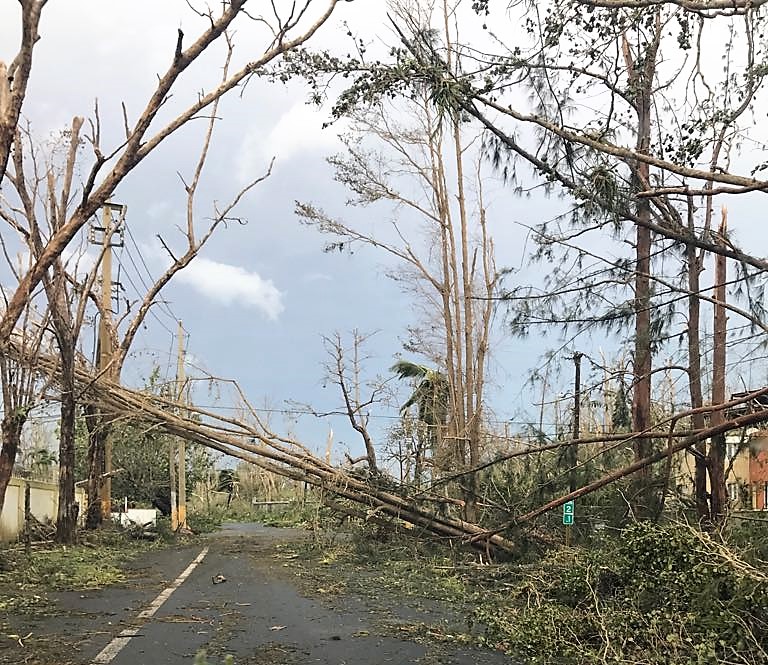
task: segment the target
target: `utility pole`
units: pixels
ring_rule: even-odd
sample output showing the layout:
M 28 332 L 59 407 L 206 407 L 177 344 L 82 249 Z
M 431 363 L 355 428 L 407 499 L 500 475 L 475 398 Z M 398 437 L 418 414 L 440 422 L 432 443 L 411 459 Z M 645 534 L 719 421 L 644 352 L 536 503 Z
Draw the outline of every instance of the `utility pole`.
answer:
M 572 428 L 571 437 L 572 441 L 566 450 L 566 457 L 568 470 L 569 484 L 569 491 L 574 492 L 577 488 L 576 468 L 577 462 L 577 442 L 580 437 L 580 403 L 581 363 L 582 353 L 578 352 L 574 352 L 573 359 L 575 365 L 574 386 L 574 398 L 572 418 Z M 565 542 L 566 548 L 570 546 L 572 538 L 573 510 L 573 503 L 571 500 L 571 522 L 565 523 L 565 515 L 564 513 L 565 533 Z
M 102 227 L 95 226 L 91 228 L 89 239 L 91 243 L 101 245 L 102 249 L 101 270 L 101 313 L 99 329 L 98 373 L 108 379 L 116 379 L 113 364 L 112 306 L 113 283 L 112 276 L 112 247 L 122 245 L 122 237 L 127 206 L 121 204 L 105 203 L 102 208 Z M 109 519 L 111 515 L 111 503 L 112 443 L 108 432 L 104 440 L 103 464 L 100 464 L 102 473 L 99 494 L 102 518 Z M 119 242 L 112 241 L 116 233 L 119 238 Z M 117 219 L 113 219 L 114 212 L 118 214 Z M 104 235 L 100 238 L 96 236 L 99 232 Z
M 102 207 L 102 217 L 91 222 L 88 237 L 90 243 L 101 247 L 101 298 L 100 303 L 101 315 L 99 320 L 98 337 L 97 367 L 100 375 L 108 379 L 117 379 L 113 363 L 112 306 L 112 293 L 114 286 L 112 278 L 112 247 L 122 245 L 125 215 L 128 207 L 124 205 L 105 202 Z M 90 434 L 89 453 L 88 514 L 86 522 L 90 529 L 99 526 L 105 518 L 109 519 L 111 512 L 111 487 L 112 451 L 109 439 L 109 423 L 107 417 L 101 410 L 97 410 L 100 415 L 96 419 L 96 427 Z M 119 239 L 118 243 L 113 242 L 115 234 Z M 117 213 L 117 218 L 113 217 L 113 213 Z
M 178 524 L 178 528 L 183 530 L 187 529 L 186 482 L 186 446 L 184 438 L 179 438 L 178 443 L 178 510 L 177 514 Z M 180 319 L 178 325 L 177 384 L 178 403 L 184 402 L 184 393 L 186 380 L 185 371 L 184 330 Z
M 101 314 L 99 330 L 99 356 L 98 369 L 100 374 L 110 378 L 112 357 L 113 352 L 111 331 L 112 321 L 111 311 L 112 303 L 112 221 L 111 208 L 106 204 L 102 211 L 102 222 L 104 229 L 101 280 Z M 108 435 L 104 442 L 104 474 L 100 492 L 102 515 L 103 519 L 109 520 L 111 516 L 111 492 L 112 446 L 111 439 Z
M 177 531 L 179 525 L 178 516 L 177 491 L 176 466 L 177 448 L 178 448 L 176 440 L 174 439 L 169 442 L 169 474 L 170 496 L 171 528 L 173 532 Z

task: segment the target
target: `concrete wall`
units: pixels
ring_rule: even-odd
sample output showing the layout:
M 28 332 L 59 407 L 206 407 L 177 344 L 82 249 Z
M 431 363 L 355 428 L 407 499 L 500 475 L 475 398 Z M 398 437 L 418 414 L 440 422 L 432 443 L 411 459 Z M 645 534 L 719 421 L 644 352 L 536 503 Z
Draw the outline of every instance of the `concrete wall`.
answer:
M 0 514 L 0 541 L 13 541 L 22 533 L 24 525 L 24 503 L 25 485 L 28 481 L 30 487 L 30 505 L 32 515 L 41 522 L 50 521 L 55 521 L 58 505 L 58 486 L 53 483 L 49 483 L 33 480 L 28 480 L 12 477 L 7 489 L 2 514 Z M 81 507 L 80 515 L 84 515 L 85 501 L 85 495 L 83 490 L 78 488 L 76 492 L 76 499 Z

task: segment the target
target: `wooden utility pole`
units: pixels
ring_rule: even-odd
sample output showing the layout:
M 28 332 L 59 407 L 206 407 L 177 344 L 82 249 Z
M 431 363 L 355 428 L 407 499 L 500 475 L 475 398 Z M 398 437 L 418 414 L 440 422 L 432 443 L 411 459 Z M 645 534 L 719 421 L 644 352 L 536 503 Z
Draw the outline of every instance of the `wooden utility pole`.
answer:
M 716 254 L 715 261 L 713 352 L 712 383 L 712 404 L 716 407 L 726 402 L 725 387 L 727 319 L 725 306 L 726 298 L 727 264 L 724 256 Z M 709 454 L 709 469 L 711 500 L 711 516 L 714 521 L 721 519 L 725 513 L 728 501 L 725 480 L 725 433 L 712 437 Z M 723 245 L 727 229 L 727 209 L 723 207 L 718 242 Z M 712 412 L 710 425 L 714 427 L 721 425 L 725 422 L 725 415 L 722 409 L 717 409 Z
M 112 207 L 107 203 L 102 209 L 103 241 L 103 249 L 101 279 L 101 315 L 99 329 L 99 351 L 98 366 L 99 374 L 109 378 L 113 375 L 112 367 L 113 349 L 111 332 L 112 324 L 112 236 L 113 232 Z M 108 433 L 104 441 L 104 458 L 103 473 L 100 493 L 102 518 L 107 520 L 111 519 L 111 501 L 112 443 L 111 438 Z
M 178 438 L 178 529 L 187 529 L 186 482 L 186 447 L 184 438 Z M 177 392 L 179 404 L 184 401 L 184 393 L 186 380 L 185 371 L 184 330 L 181 320 L 178 320 L 177 386 Z
M 169 474 L 170 496 L 170 507 L 171 529 L 175 532 L 178 528 L 179 524 L 178 517 L 177 488 L 176 468 L 177 456 L 177 442 L 173 438 L 169 443 Z

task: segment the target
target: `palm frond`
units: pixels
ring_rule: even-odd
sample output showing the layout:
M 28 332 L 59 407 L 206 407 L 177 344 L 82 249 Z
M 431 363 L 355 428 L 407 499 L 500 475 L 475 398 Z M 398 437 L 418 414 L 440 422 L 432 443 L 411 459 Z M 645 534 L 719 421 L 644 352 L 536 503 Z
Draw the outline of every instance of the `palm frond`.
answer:
M 403 360 L 399 360 L 389 369 L 396 374 L 399 379 L 414 378 L 423 378 L 433 371 L 428 367 L 409 361 Z

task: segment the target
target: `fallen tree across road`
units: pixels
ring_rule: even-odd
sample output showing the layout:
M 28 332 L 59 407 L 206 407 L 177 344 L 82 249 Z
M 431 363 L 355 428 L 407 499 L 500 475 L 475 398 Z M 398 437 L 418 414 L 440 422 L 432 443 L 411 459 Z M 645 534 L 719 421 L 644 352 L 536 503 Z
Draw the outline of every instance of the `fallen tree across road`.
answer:
M 699 441 L 721 432 L 768 421 L 768 408 L 732 419 L 722 425 L 692 433 L 673 443 L 674 426 L 685 414 L 672 418 L 668 446 L 651 456 L 620 469 L 612 470 L 599 479 L 522 516 L 518 516 L 496 527 L 483 526 L 448 516 L 438 509 L 442 498 L 410 488 L 382 475 L 362 476 L 347 469 L 336 467 L 315 455 L 301 442 L 272 432 L 249 404 L 236 382 L 231 381 L 250 413 L 252 422 L 231 418 L 154 394 L 123 387 L 80 367 L 75 374 L 81 401 L 97 403 L 112 414 L 115 420 L 137 421 L 164 433 L 179 437 L 242 460 L 265 470 L 322 489 L 330 508 L 340 508 L 334 499 L 344 499 L 363 506 L 364 511 L 352 509 L 348 511 L 369 519 L 391 518 L 398 519 L 440 537 L 457 540 L 489 554 L 499 553 L 514 554 L 519 550 L 517 543 L 502 535 L 573 498 L 586 495 L 652 464 L 662 461 L 675 453 L 692 447 Z M 48 376 L 56 377 L 57 361 L 54 356 L 37 354 L 34 361 L 37 369 Z M 719 407 L 707 407 L 725 409 L 768 393 L 766 388 Z M 25 355 L 16 347 L 10 347 L 18 359 Z M 629 433 L 627 440 L 636 434 Z

